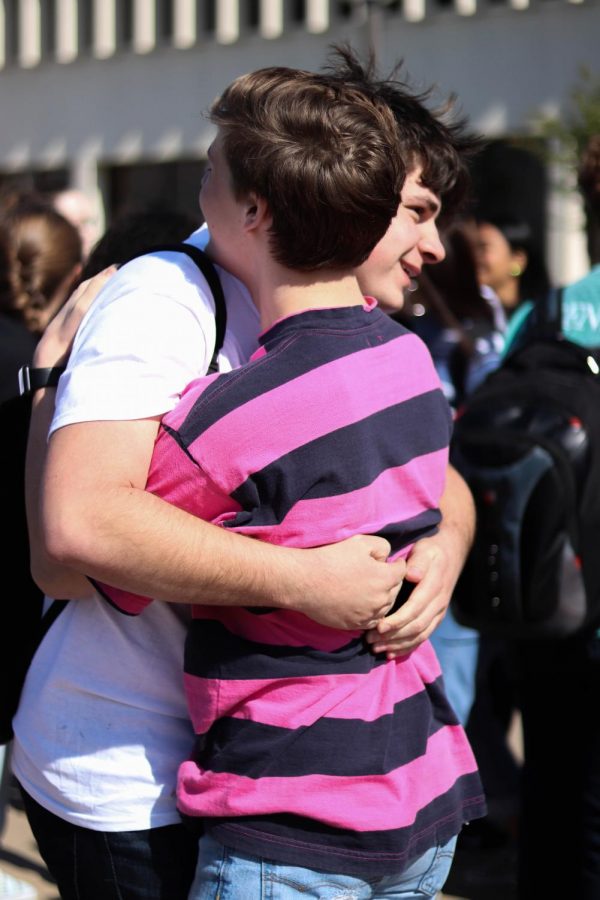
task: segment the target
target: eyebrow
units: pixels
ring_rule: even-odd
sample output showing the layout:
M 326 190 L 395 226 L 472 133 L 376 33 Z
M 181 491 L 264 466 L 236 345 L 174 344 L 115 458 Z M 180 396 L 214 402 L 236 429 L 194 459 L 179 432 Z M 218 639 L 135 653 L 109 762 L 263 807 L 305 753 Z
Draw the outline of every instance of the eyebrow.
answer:
M 423 201 L 430 211 L 436 214 L 440 212 L 442 205 L 441 201 L 432 191 L 427 185 L 419 181 L 416 186 L 427 192 L 427 196 L 423 198 Z
M 430 188 L 421 183 L 417 183 L 414 187 L 417 193 L 413 196 L 406 199 L 422 203 L 432 214 L 437 215 L 441 212 L 442 205 L 441 201 L 433 196 Z M 425 192 L 422 195 L 421 192 Z

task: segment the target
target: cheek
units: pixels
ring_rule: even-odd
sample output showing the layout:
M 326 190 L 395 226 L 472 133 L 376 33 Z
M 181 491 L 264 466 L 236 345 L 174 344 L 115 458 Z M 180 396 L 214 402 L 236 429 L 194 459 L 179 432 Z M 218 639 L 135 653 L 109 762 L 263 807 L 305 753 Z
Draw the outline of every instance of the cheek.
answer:
M 215 210 L 219 208 L 215 203 L 215 192 L 210 180 L 208 182 L 202 185 L 199 197 L 200 208 L 205 219 L 210 224 L 214 216 Z
M 495 251 L 489 258 L 488 265 L 491 271 L 499 278 L 503 277 L 508 273 L 510 265 L 510 256 L 502 251 Z
M 206 211 L 208 206 L 207 195 L 207 191 L 205 182 L 203 182 L 201 186 L 198 199 L 200 208 L 205 218 L 207 214 Z
M 361 265 L 356 271 L 360 287 L 365 295 L 373 295 L 378 296 L 384 289 L 392 267 L 386 255 L 378 246 L 374 249 L 366 262 Z
M 397 237 L 391 229 L 386 235 L 376 246 L 370 256 L 368 262 L 371 266 L 372 274 L 384 275 L 394 268 L 395 264 L 398 263 L 401 254 L 399 248 L 400 245 Z

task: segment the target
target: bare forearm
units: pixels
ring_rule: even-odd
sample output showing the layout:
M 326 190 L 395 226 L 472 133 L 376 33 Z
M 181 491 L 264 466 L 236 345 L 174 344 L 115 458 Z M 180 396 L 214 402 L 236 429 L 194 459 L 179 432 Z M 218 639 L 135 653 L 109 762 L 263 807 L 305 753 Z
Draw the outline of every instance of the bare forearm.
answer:
M 69 568 L 84 570 L 94 579 L 136 594 L 172 602 L 224 605 L 256 605 L 295 609 L 326 625 L 352 629 L 370 627 L 385 614 L 393 602 L 405 572 L 404 561 L 384 564 L 390 545 L 378 538 L 359 536 L 329 547 L 299 550 L 272 545 L 229 532 L 198 519 L 146 492 L 130 489 L 105 496 L 102 512 L 81 522 L 71 538 L 59 534 L 55 522 L 54 535 L 50 537 L 51 554 Z
M 450 568 L 447 579 L 448 590 L 451 592 L 459 576 L 472 543 L 475 532 L 475 506 L 471 493 L 464 480 L 452 466 L 448 466 L 448 470 L 446 478 L 446 488 L 440 501 L 440 509 L 442 517 L 438 534 L 432 540 L 444 547 Z
M 449 466 L 447 472 L 446 487 L 440 502 L 440 508 L 442 515 L 438 540 L 445 543 L 450 559 L 456 571 L 455 582 L 463 566 L 473 540 L 476 522 L 475 517 L 475 507 L 471 493 L 463 478 L 453 467 Z
M 32 576 L 40 588 L 50 596 L 64 598 L 86 597 L 90 592 L 90 585 L 85 577 L 56 563 L 47 555 L 41 528 L 40 504 L 39 500 L 47 448 L 47 436 L 54 409 L 55 393 L 53 387 L 35 392 L 33 399 L 26 458 L 25 483 L 25 493 Z
M 302 550 L 278 547 L 235 534 L 197 518 L 143 490 L 158 424 L 154 420 L 131 422 L 94 422 L 60 428 L 50 440 L 43 490 L 42 517 L 46 553 L 57 565 L 82 572 L 98 581 L 135 594 L 173 602 L 290 607 L 304 612 L 320 622 L 346 628 L 364 627 L 382 616 L 391 605 L 404 575 L 405 563 L 384 563 L 390 548 L 386 541 L 372 537 L 357 537 L 330 547 Z
M 70 506 L 70 522 L 48 519 L 45 530 L 50 556 L 68 567 L 83 571 L 96 580 L 136 593 L 171 602 L 190 603 L 267 603 L 274 606 L 284 605 L 286 601 L 277 585 L 275 564 L 270 567 L 271 578 L 265 576 L 273 548 L 210 525 L 146 492 L 133 487 L 116 487 L 104 491 L 101 505 L 89 497 L 89 508 Z M 294 552 L 284 550 L 287 567 L 294 565 Z M 286 585 L 288 596 L 291 585 Z
M 47 455 L 47 439 L 55 407 L 56 391 L 51 387 L 34 393 L 33 398 L 26 459 L 25 487 L 32 576 L 42 590 L 52 597 L 68 599 L 88 596 L 91 592 L 90 583 L 83 575 L 59 565 L 47 554 L 41 519 L 41 494 Z M 47 327 L 36 349 L 33 362 L 35 367 L 46 368 L 66 365 L 74 337 L 85 314 L 103 286 L 116 270 L 111 266 L 91 280 L 81 284 L 62 307 Z

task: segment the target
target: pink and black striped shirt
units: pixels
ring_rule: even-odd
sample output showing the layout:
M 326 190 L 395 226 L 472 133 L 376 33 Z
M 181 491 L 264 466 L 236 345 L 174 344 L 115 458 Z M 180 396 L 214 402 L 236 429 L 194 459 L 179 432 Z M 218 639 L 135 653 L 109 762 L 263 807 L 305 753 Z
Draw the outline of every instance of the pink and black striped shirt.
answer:
M 179 807 L 185 815 L 199 817 L 215 838 L 242 851 L 292 864 L 362 875 L 395 874 L 435 844 L 446 843 L 466 821 L 482 814 L 484 805 L 476 765 L 464 733 L 446 699 L 437 660 L 429 641 L 402 659 L 391 661 L 371 655 L 361 633 L 325 628 L 297 612 L 202 605 L 195 607 L 185 652 L 185 682 L 190 712 L 198 738 L 194 757 L 181 765 L 178 782 Z M 360 533 L 386 536 L 396 555 L 406 555 L 413 542 L 437 530 L 451 426 L 450 414 L 429 354 L 422 342 L 369 303 L 364 307 L 305 311 L 276 323 L 261 339 L 261 346 L 248 365 L 230 373 L 199 379 L 187 388 L 178 406 L 163 419 L 150 470 L 147 489 L 202 518 L 262 540 L 293 547 L 315 547 Z M 123 612 L 138 613 L 148 601 L 108 587 L 104 591 Z

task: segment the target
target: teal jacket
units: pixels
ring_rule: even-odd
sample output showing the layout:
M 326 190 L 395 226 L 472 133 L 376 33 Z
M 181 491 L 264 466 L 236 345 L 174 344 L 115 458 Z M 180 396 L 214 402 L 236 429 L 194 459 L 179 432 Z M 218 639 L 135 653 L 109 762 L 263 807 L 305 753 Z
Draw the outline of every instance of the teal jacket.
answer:
M 566 338 L 585 347 L 600 347 L 600 265 L 596 265 L 586 276 L 565 288 L 562 303 L 562 322 L 563 332 Z M 513 345 L 516 339 L 522 334 L 522 330 L 533 308 L 532 301 L 526 301 L 519 306 L 510 320 L 506 333 L 504 355 Z

